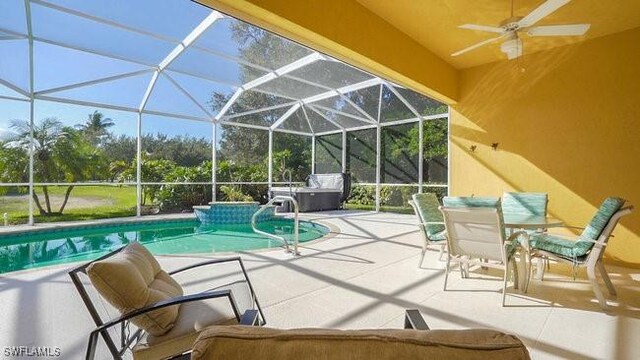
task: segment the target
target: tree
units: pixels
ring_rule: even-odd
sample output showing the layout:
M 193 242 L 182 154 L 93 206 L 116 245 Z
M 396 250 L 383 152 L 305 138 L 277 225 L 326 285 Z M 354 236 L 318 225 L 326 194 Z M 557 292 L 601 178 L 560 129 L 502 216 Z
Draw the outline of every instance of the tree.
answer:
M 34 125 L 33 132 L 34 166 L 34 172 L 35 180 L 42 183 L 63 182 L 77 182 L 87 179 L 93 171 L 91 164 L 95 162 L 97 156 L 91 144 L 87 142 L 82 133 L 70 127 L 65 127 L 57 118 L 47 118 Z M 30 125 L 27 121 L 15 120 L 11 122 L 11 127 L 16 133 L 15 137 L 4 145 L 5 148 L 14 149 L 21 149 L 27 153 L 32 146 Z M 34 191 L 33 200 L 42 215 L 61 214 L 64 210 L 74 186 L 70 184 L 66 189 L 63 201 L 57 212 L 52 210 L 48 186 L 42 185 L 45 204 L 44 208 L 37 194 Z
M 93 146 L 101 146 L 104 139 L 109 134 L 107 129 L 115 125 L 111 118 L 105 118 L 103 114 L 96 109 L 93 113 L 89 114 L 87 119 L 84 124 L 76 125 L 77 129 L 81 130 L 83 134 L 87 139 Z

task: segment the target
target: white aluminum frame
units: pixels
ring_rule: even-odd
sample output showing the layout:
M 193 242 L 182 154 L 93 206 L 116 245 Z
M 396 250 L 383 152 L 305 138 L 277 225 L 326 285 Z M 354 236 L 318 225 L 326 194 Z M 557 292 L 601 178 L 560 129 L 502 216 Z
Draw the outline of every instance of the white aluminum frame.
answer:
M 366 186 L 376 185 L 376 211 L 381 210 L 380 196 L 381 186 L 418 186 L 420 193 L 423 188 L 423 122 L 433 119 L 449 118 L 450 110 L 442 114 L 423 116 L 397 90 L 395 84 L 374 76 L 367 80 L 336 88 L 293 76 L 292 72 L 320 60 L 338 61 L 316 51 L 274 70 L 250 62 L 240 58 L 201 46 L 195 43 L 217 20 L 226 17 L 214 10 L 183 39 L 176 39 L 51 3 L 46 0 L 24 0 L 27 35 L 0 27 L 0 41 L 27 39 L 29 46 L 29 88 L 25 89 L 1 78 L 0 84 L 25 97 L 0 96 L 0 100 L 21 101 L 30 103 L 29 117 L 31 144 L 29 152 L 29 183 L 5 183 L 0 186 L 29 186 L 29 224 L 33 225 L 33 197 L 35 185 L 72 185 L 68 183 L 34 183 L 34 102 L 38 100 L 102 108 L 137 113 L 137 159 L 136 181 L 125 185 L 136 186 L 137 198 L 136 214 L 141 217 L 142 186 L 174 183 L 148 183 L 141 178 L 142 128 L 142 118 L 144 114 L 211 123 L 212 129 L 212 167 L 211 182 L 195 183 L 175 183 L 187 185 L 200 184 L 213 186 L 212 201 L 216 201 L 216 186 L 228 182 L 217 182 L 216 175 L 218 125 L 228 125 L 263 130 L 269 134 L 268 182 L 234 182 L 228 184 L 264 184 L 270 187 L 279 182 L 273 182 L 273 131 L 311 137 L 311 172 L 316 173 L 316 141 L 319 136 L 342 133 L 342 172 L 348 171 L 347 132 L 365 129 L 376 129 L 376 183 L 359 183 Z M 175 45 L 172 51 L 157 65 L 136 59 L 34 35 L 32 30 L 31 3 L 112 27 Z M 142 65 L 144 69 L 37 91 L 35 91 L 33 48 L 35 41 Z M 381 184 L 381 132 L 383 127 L 415 122 L 419 123 L 419 171 L 417 184 Z M 132 107 L 63 98 L 55 95 L 59 92 L 146 74 L 154 73 L 137 107 Z M 243 84 L 237 84 L 188 71 L 169 68 L 171 64 L 190 48 L 265 72 L 261 77 Z M 232 87 L 236 89 L 225 105 L 215 115 L 202 103 L 169 74 L 165 70 Z M 201 117 L 147 109 L 146 105 L 160 76 L 164 77 L 203 112 Z M 290 102 L 230 115 L 225 115 L 244 91 L 255 91 L 290 100 Z M 315 95 L 299 99 L 258 88 L 259 86 L 281 77 L 327 90 Z M 382 86 L 388 88 L 409 110 L 415 117 L 381 123 Z M 373 117 L 344 94 L 375 86 L 380 87 L 377 118 Z M 271 126 L 264 126 L 235 122 L 235 118 L 286 107 L 287 111 Z M 281 125 L 300 108 L 309 127 L 309 132 L 284 129 Z M 339 95 L 339 97 L 355 109 L 361 117 L 316 103 Z M 338 129 L 322 132 L 316 131 L 308 118 L 307 111 L 313 111 Z M 348 127 L 332 119 L 318 109 L 329 111 L 362 122 L 363 125 Z M 78 186 L 96 186 L 113 184 L 106 182 L 73 183 Z M 448 148 L 450 152 L 451 141 L 448 133 Z M 449 185 L 428 185 L 437 187 Z

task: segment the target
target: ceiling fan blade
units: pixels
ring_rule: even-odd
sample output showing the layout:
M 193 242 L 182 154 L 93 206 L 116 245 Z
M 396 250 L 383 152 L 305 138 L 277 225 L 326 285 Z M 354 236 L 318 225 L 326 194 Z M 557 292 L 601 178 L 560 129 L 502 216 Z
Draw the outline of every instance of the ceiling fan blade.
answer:
M 504 37 L 504 34 L 500 36 L 488 39 L 468 47 L 458 51 L 451 54 L 451 56 L 457 56 L 482 46 L 493 42 L 499 39 Z
M 570 25 L 559 25 L 539 26 L 531 27 L 527 29 L 527 34 L 531 36 L 578 36 L 583 35 L 587 32 L 590 27 L 590 24 L 574 24 Z
M 482 25 L 470 24 L 463 24 L 465 25 L 460 25 L 459 28 L 473 30 L 489 32 L 497 33 L 502 34 L 505 30 L 499 27 L 495 27 Z
M 548 0 L 517 22 L 521 28 L 528 27 L 533 25 L 540 20 L 555 11 L 569 2 L 571 0 Z

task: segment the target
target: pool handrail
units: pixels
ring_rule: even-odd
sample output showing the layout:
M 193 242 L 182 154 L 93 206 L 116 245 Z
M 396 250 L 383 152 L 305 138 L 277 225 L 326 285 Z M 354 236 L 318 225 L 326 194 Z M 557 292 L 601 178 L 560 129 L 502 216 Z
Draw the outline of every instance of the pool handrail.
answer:
M 297 200 L 291 196 L 278 195 L 274 197 L 256 211 L 253 215 L 251 220 L 251 224 L 254 232 L 275 240 L 283 242 L 285 246 L 285 250 L 292 253 L 295 256 L 301 255 L 298 250 L 299 236 L 299 209 Z M 257 219 L 260 214 L 271 206 L 276 202 L 284 202 L 289 201 L 293 204 L 294 210 L 294 236 L 293 251 L 291 250 L 289 242 L 284 236 L 280 236 L 257 229 Z

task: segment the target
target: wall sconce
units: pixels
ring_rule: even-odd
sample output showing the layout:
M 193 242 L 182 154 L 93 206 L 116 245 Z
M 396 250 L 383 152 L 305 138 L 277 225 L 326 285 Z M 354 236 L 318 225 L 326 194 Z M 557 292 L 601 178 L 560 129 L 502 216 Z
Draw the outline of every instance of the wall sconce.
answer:
M 476 145 L 471 145 L 469 149 L 471 152 L 476 152 L 474 151 L 478 148 L 477 147 Z
M 493 143 L 492 142 L 491 147 L 494 151 L 497 151 L 499 144 L 500 143 L 495 142 L 497 143 Z

